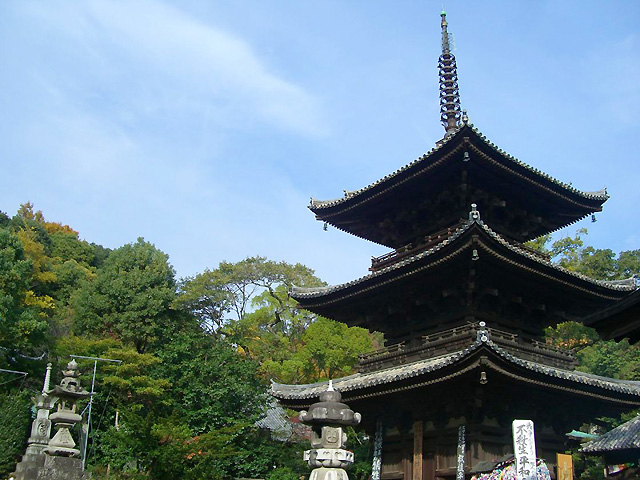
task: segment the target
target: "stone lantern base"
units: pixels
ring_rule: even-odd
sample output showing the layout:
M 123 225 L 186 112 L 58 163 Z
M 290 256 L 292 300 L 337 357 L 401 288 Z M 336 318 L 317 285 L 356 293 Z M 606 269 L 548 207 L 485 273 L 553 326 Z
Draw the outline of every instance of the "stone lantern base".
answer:
M 91 480 L 91 472 L 82 471 L 82 460 L 78 458 L 46 455 L 44 465 L 37 475 L 37 480 Z
M 338 468 L 328 468 L 322 467 L 313 470 L 310 475 L 309 480 L 349 480 L 347 473 L 344 469 Z
M 9 477 L 15 480 L 36 480 L 39 472 L 44 465 L 46 457 L 43 449 L 47 447 L 43 445 L 40 453 L 30 453 L 28 452 L 23 455 L 21 460 L 17 465 L 14 473 Z

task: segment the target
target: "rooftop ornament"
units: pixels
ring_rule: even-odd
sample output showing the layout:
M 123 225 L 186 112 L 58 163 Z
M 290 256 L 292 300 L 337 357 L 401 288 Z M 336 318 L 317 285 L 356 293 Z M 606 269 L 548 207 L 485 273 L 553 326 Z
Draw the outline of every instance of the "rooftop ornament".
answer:
M 308 411 L 300 411 L 299 416 L 300 421 L 312 427 L 311 442 L 311 449 L 304 452 L 304 460 L 308 462 L 309 466 L 314 468 L 308 480 L 348 480 L 348 476 L 344 468 L 354 463 L 354 454 L 346 449 L 347 436 L 343 427 L 359 425 L 362 415 L 353 411 L 345 404 L 341 402 L 341 393 L 333 388 L 331 379 L 327 391 L 320 393 L 319 402 L 311 405 Z
M 451 52 L 451 37 L 447 28 L 446 13 L 444 9 L 441 13 L 442 43 L 442 52 L 438 60 L 440 92 L 440 107 L 441 121 L 446 131 L 445 138 L 451 136 L 457 129 L 462 115 L 457 78 L 457 69 L 455 56 Z M 465 123 L 469 120 L 465 113 Z

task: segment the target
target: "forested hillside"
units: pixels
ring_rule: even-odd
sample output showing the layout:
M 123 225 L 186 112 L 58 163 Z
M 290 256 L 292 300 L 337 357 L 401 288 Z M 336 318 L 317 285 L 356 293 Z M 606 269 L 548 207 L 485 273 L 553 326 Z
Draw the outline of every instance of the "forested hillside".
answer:
M 305 382 L 350 374 L 360 353 L 380 347 L 382 336 L 300 312 L 286 294 L 291 285 L 314 286 L 323 284 L 307 266 L 251 257 L 236 263 L 225 262 L 192 278 L 177 279 L 167 256 L 142 238 L 112 251 L 84 240 L 69 226 L 49 220 L 27 203 L 12 217 L 0 212 L 0 368 L 28 373 L 28 377 L 2 372 L 0 412 L 0 479 L 10 472 L 25 447 L 30 422 L 29 395 L 40 391 L 47 362 L 54 363 L 54 381 L 60 381 L 59 372 L 72 354 L 118 360 L 123 363 L 102 362 L 98 364 L 88 463 L 96 478 L 202 478 L 296 478 L 308 469 L 301 459 L 301 444 L 276 442 L 254 425 L 271 403 L 266 393 L 269 379 L 285 382 Z M 89 389 L 93 362 L 79 360 L 84 387 Z
M 29 396 L 40 390 L 47 362 L 54 363 L 54 382 L 71 355 L 101 357 L 122 362 L 98 362 L 88 463 L 96 479 L 232 478 L 236 477 L 293 479 L 309 470 L 301 460 L 302 444 L 275 441 L 254 425 L 271 403 L 266 393 L 269 380 L 294 383 L 339 377 L 353 372 L 359 355 L 382 346 L 383 336 L 299 311 L 287 294 L 291 285 L 320 286 L 324 283 L 306 266 L 250 257 L 235 263 L 224 262 L 193 277 L 178 279 L 167 255 L 142 238 L 114 250 L 83 240 L 71 226 L 48 220 L 30 204 L 23 205 L 13 217 L 0 212 L 0 368 L 29 374 L 1 373 L 0 382 L 0 479 L 10 472 L 24 449 L 31 418 Z M 570 323 L 548 330 L 548 342 L 577 351 L 581 370 L 614 377 L 640 380 L 640 348 L 624 342 L 601 342 L 592 330 Z M 615 253 L 584 246 L 585 231 L 553 242 L 546 236 L 529 245 L 546 252 L 561 266 L 602 279 L 624 278 L 640 272 L 640 250 Z M 90 389 L 92 361 L 80 361 L 83 386 Z M 353 478 L 366 475 L 366 466 L 360 466 Z M 357 459 L 366 463 L 367 444 Z

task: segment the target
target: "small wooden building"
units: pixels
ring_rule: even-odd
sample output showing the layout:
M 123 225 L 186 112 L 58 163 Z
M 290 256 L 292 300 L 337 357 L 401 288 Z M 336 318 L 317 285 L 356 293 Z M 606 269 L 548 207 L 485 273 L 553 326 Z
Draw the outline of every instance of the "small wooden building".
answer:
M 565 450 L 565 433 L 600 416 L 613 416 L 640 405 L 640 383 L 604 378 L 575 371 L 573 356 L 544 343 L 543 329 L 611 306 L 634 290 L 633 282 L 597 281 L 555 266 L 546 256 L 524 246 L 524 242 L 564 227 L 601 210 L 608 197 L 606 191 L 584 192 L 555 179 L 509 155 L 486 139 L 460 109 L 454 57 L 449 48 L 446 18 L 442 13 L 443 51 L 440 58 L 441 112 L 446 135 L 430 152 L 372 184 L 335 200 L 311 202 L 310 208 L 318 219 L 346 232 L 389 247 L 390 253 L 373 259 L 369 274 L 345 284 L 313 289 L 295 289 L 290 293 L 304 309 L 345 323 L 384 332 L 389 347 L 361 358 L 359 373 L 332 381 L 350 407 L 362 413 L 364 428 L 382 444 L 381 479 L 451 479 L 456 473 L 459 426 L 465 426 L 466 438 L 463 463 L 468 472 L 477 462 L 493 460 L 512 451 L 511 424 L 514 419 L 531 419 L 535 422 L 538 453 L 552 467 L 556 453 Z M 272 393 L 284 405 L 298 410 L 308 407 L 328 385 L 320 383 L 308 385 L 272 384 Z

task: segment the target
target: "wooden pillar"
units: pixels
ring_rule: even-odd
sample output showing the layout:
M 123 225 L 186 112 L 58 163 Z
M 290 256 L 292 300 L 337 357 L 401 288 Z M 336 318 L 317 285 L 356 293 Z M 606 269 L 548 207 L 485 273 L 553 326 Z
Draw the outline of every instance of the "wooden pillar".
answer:
M 423 420 L 414 421 L 413 428 L 414 441 L 413 444 L 413 469 L 412 480 L 422 480 L 423 464 Z

